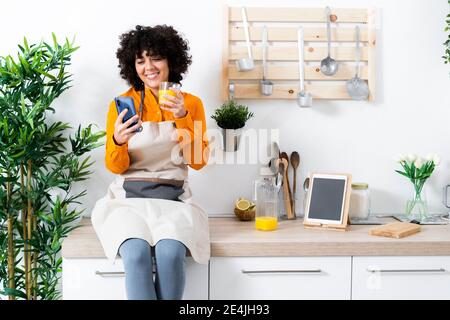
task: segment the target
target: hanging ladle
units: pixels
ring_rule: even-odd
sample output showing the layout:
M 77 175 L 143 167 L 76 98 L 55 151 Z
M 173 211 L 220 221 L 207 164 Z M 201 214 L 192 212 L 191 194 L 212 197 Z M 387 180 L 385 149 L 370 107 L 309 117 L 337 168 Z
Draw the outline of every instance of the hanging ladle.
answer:
M 266 63 L 267 57 L 267 45 L 268 47 L 267 40 L 268 42 L 267 29 L 265 25 L 263 28 L 262 41 L 263 49 L 262 47 L 263 61 L 263 78 L 260 82 L 260 86 L 261 94 L 267 96 L 268 96 L 272 95 L 273 89 L 273 84 L 271 81 L 267 80 L 267 67 Z
M 311 94 L 305 91 L 304 86 L 304 36 L 303 29 L 301 26 L 298 30 L 298 52 L 299 62 L 298 60 L 299 66 L 299 78 L 300 88 L 299 92 L 297 96 L 299 106 L 302 107 L 312 107 L 312 98 Z
M 347 91 L 350 96 L 353 100 L 367 100 L 369 93 L 369 89 L 367 84 L 364 80 L 359 77 L 360 66 L 360 57 L 361 53 L 359 43 L 359 37 L 360 33 L 359 26 L 357 26 L 355 31 L 356 35 L 356 45 L 355 49 L 356 61 L 356 71 L 355 76 L 347 81 L 346 84 Z
M 244 32 L 245 34 L 248 57 L 237 60 L 236 63 L 237 70 L 241 72 L 250 71 L 254 69 L 254 61 L 253 61 L 251 45 L 250 40 L 249 30 L 246 12 L 245 7 L 242 7 L 242 15 Z
M 331 40 L 330 19 L 331 11 L 330 7 L 326 7 L 326 14 L 327 28 L 328 50 L 328 56 L 321 61 L 321 71 L 324 75 L 328 76 L 332 76 L 333 75 L 337 72 L 338 68 L 338 64 L 336 60 L 332 59 L 330 55 L 331 45 Z

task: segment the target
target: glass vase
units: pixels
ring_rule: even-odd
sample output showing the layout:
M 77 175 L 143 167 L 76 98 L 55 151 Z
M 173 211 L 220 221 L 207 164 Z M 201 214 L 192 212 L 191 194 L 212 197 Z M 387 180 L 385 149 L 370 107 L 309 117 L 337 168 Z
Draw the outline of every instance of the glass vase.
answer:
M 414 183 L 414 186 L 411 198 L 407 201 L 405 211 L 406 215 L 410 221 L 415 220 L 419 222 L 425 221 L 429 214 L 427 201 L 426 190 L 424 186 L 424 182 L 420 183 Z

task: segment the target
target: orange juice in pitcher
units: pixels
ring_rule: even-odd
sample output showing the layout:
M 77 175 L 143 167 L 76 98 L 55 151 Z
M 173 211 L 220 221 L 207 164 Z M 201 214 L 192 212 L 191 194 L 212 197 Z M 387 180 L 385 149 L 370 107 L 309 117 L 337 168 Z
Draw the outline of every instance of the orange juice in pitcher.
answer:
M 274 230 L 277 228 L 277 221 L 278 221 L 276 217 L 272 217 L 264 216 L 262 217 L 256 217 L 255 220 L 255 228 L 259 230 L 265 231 L 269 231 Z
M 256 214 L 255 219 L 255 226 L 256 230 L 269 231 L 277 229 L 278 215 L 278 195 L 279 189 L 275 181 L 275 176 L 269 167 L 262 167 L 260 171 L 260 178 L 255 183 Z

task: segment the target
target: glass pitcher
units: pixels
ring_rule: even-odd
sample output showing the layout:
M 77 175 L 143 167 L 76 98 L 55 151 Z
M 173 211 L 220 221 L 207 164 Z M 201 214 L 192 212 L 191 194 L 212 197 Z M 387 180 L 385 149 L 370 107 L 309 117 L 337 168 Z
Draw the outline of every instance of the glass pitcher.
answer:
M 275 176 L 269 167 L 262 167 L 260 170 L 260 178 L 255 181 L 255 191 L 254 200 L 256 201 L 256 205 L 255 228 L 258 230 L 268 231 L 277 229 L 278 217 L 278 200 L 279 186 L 277 186 Z

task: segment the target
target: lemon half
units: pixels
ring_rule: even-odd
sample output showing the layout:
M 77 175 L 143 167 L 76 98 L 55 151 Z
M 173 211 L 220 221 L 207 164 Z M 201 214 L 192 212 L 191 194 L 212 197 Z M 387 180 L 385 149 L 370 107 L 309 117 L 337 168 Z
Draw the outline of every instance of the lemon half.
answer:
M 249 200 L 245 199 L 238 199 L 235 204 L 235 207 L 240 210 L 245 211 L 249 209 L 252 205 L 252 204 Z

